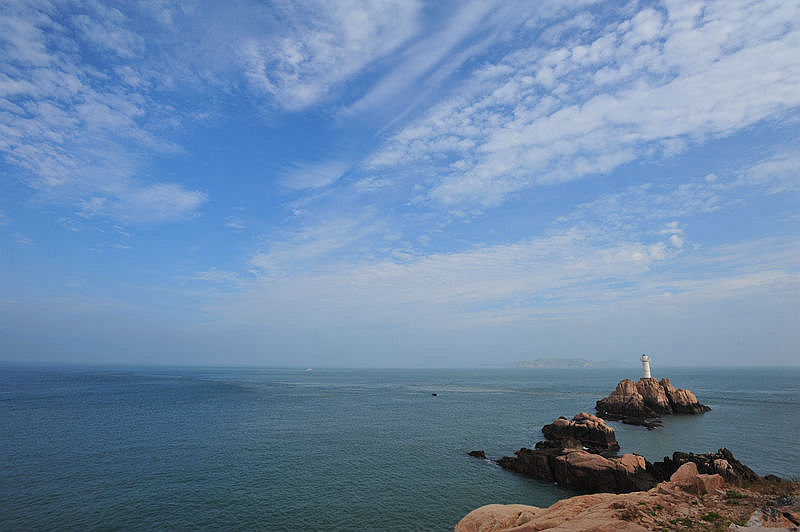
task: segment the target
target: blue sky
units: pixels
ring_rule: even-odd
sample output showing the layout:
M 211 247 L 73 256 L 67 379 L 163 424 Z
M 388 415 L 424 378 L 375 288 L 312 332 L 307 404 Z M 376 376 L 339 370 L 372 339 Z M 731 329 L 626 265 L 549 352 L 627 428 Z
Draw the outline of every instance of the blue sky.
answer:
M 800 9 L 798 1 L 734 0 L 715 2 L 474 1 L 432 2 L 409 0 L 273 2 L 93 2 L 6 0 L 0 7 L 0 357 L 10 361 L 419 367 L 503 365 L 543 357 L 571 357 L 628 362 L 646 351 L 657 365 L 796 364 L 800 361 Z

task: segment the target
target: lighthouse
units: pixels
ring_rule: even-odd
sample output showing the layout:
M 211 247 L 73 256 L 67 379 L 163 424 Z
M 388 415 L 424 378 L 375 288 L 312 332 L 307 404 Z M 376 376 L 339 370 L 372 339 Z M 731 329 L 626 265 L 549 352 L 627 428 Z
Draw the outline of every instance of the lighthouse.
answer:
M 642 363 L 643 373 L 643 378 L 647 379 L 651 378 L 650 365 L 650 359 L 646 354 L 642 354 L 640 359 Z

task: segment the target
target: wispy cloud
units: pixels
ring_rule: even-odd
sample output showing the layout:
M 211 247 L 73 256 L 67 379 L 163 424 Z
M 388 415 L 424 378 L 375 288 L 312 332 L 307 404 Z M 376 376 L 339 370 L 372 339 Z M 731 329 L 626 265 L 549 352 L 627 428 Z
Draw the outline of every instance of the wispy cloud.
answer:
M 32 246 L 33 242 L 30 238 L 23 234 L 15 231 L 14 236 L 15 240 L 18 244 L 26 246 Z
M 603 32 L 583 32 L 556 49 L 540 45 L 506 54 L 500 61 L 475 71 L 461 90 L 391 138 L 371 159 L 371 166 L 432 173 L 437 177 L 428 188 L 428 198 L 447 205 L 488 207 L 498 205 L 510 194 L 533 185 L 574 180 L 590 174 L 606 173 L 636 158 L 669 155 L 710 138 L 726 136 L 800 104 L 800 60 L 795 52 L 800 42 L 800 6 L 790 3 L 738 2 L 734 10 L 729 2 L 709 2 L 702 10 L 680 3 L 669 4 L 665 10 L 647 8 Z
M 250 263 L 263 277 L 283 277 L 303 271 L 314 270 L 322 264 L 335 263 L 340 260 L 347 262 L 353 258 L 353 253 L 359 253 L 358 243 L 376 235 L 386 229 L 384 223 L 368 213 L 364 213 L 359 217 L 342 216 L 331 220 L 327 220 L 290 231 L 282 238 L 274 238 L 266 245 L 267 250 L 257 254 L 250 259 Z
M 282 185 L 293 190 L 312 189 L 321 188 L 337 181 L 348 169 L 349 163 L 342 161 L 335 160 L 316 163 L 296 163 L 285 169 L 282 174 Z
M 280 31 L 263 37 L 250 37 L 242 43 L 238 52 L 248 80 L 255 90 L 271 96 L 282 108 L 295 111 L 309 107 L 334 93 L 344 81 L 358 73 L 373 61 L 393 51 L 417 32 L 417 17 L 422 6 L 415 0 L 398 0 L 325 2 L 311 0 L 303 3 L 276 3 L 281 21 Z
M 735 185 L 743 185 L 756 186 L 763 189 L 769 194 L 775 194 L 800 188 L 800 151 L 784 151 L 768 159 L 751 166 L 738 173 L 738 178 Z
M 151 98 L 142 83 L 132 83 L 137 71 L 124 62 L 141 53 L 145 45 L 143 38 L 126 28 L 127 18 L 118 10 L 93 2 L 87 3 L 81 13 L 66 20 L 56 19 L 56 11 L 46 6 L 12 2 L 0 17 L 0 82 L 0 151 L 6 160 L 21 169 L 20 177 L 48 200 L 78 207 L 81 216 L 104 216 L 131 223 L 174 220 L 193 212 L 207 198 L 205 193 L 187 189 L 183 185 L 149 180 L 140 175 L 141 164 L 137 152 L 143 149 L 156 154 L 174 153 L 178 147 L 161 135 L 164 125 L 160 112 L 164 106 Z M 79 53 L 82 43 L 112 51 L 117 58 L 105 56 L 111 64 L 95 65 Z

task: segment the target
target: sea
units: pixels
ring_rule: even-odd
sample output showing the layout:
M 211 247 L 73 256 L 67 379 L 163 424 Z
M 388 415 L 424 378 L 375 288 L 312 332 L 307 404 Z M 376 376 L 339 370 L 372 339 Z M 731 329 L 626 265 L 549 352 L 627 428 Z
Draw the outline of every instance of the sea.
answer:
M 571 417 L 581 411 L 593 412 L 594 402 L 610 393 L 621 378 L 639 379 L 638 369 L 438 369 L 434 370 L 139 367 L 58 366 L 0 364 L 0 530 L 162 529 L 415 531 L 451 529 L 467 512 L 488 503 L 520 503 L 544 507 L 577 493 L 503 470 L 490 461 L 468 457 L 469 450 L 484 450 L 489 458 L 498 458 L 542 439 L 540 428 L 561 415 Z M 612 422 L 623 452 L 637 452 L 653 462 L 675 451 L 709 452 L 724 446 L 758 473 L 800 478 L 800 367 L 786 368 L 671 368 L 653 372 L 655 377 L 669 377 L 675 386 L 690 389 L 713 410 L 703 415 L 668 417 L 656 431 Z

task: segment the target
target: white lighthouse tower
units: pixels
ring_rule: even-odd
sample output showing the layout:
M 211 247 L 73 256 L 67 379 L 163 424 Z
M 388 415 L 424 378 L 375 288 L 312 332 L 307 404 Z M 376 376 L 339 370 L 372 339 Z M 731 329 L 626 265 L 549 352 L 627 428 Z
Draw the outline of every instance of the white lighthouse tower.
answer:
M 643 373 L 643 378 L 647 379 L 651 378 L 650 363 L 650 359 L 646 354 L 642 354 L 640 359 L 642 363 Z

